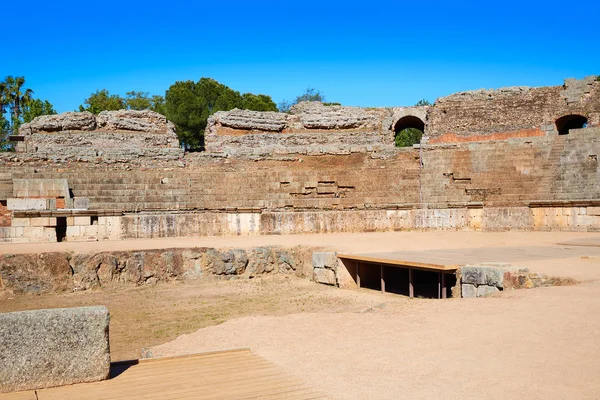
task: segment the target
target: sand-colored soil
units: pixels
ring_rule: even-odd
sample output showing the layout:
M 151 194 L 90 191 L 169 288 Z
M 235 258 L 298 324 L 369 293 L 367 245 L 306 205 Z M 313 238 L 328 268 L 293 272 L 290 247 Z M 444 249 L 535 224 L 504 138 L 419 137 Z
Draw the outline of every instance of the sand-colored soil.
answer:
M 0 301 L 0 310 L 70 305 L 92 302 L 108 304 L 113 314 L 111 336 L 124 335 L 127 339 L 111 339 L 122 354 L 198 328 L 202 329 L 153 348 L 155 355 L 171 355 L 240 347 L 247 347 L 318 389 L 340 399 L 596 399 L 600 398 L 600 234 L 548 233 L 403 232 L 391 233 L 224 238 L 74 244 L 73 251 L 112 249 L 186 246 L 243 247 L 270 244 L 323 246 L 354 253 L 404 251 L 435 255 L 489 257 L 489 261 L 508 261 L 538 272 L 579 279 L 578 285 L 503 292 L 492 298 L 435 300 L 413 299 L 366 290 L 356 291 L 331 288 L 292 278 L 168 285 L 113 293 L 80 293 L 57 296 L 27 296 Z M 0 247 L 4 253 L 21 251 L 21 246 Z M 162 327 L 169 332 L 157 338 L 151 334 Z M 40 246 L 38 251 L 67 244 Z

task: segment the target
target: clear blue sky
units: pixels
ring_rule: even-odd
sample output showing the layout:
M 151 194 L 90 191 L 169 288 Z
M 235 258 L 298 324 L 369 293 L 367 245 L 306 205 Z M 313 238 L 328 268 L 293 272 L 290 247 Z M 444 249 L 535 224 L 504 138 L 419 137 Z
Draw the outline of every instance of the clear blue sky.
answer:
M 37 97 L 49 100 L 59 112 L 74 110 L 90 93 L 103 88 L 119 95 L 131 90 L 162 94 L 175 81 L 211 77 L 238 91 L 269 94 L 277 103 L 283 99 L 292 100 L 310 86 L 322 91 L 328 101 L 338 101 L 345 105 L 374 106 L 412 105 L 423 97 L 430 101 L 457 91 L 520 85 L 537 86 L 562 84 L 564 78 L 600 74 L 600 31 L 599 27 L 600 1 L 553 2 L 549 1 L 454 2 L 420 1 L 265 1 L 157 2 L 117 1 L 83 2 L 47 1 L 6 1 L 0 6 L 4 44 L 0 59 L 0 80 L 7 75 L 23 75 Z

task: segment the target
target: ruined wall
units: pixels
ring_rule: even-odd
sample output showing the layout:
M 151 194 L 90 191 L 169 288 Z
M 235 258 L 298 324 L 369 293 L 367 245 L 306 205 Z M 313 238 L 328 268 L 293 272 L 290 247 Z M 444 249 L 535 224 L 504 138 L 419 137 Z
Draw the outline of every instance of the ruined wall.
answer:
M 22 125 L 19 130 L 19 135 L 25 140 L 17 143 L 17 151 L 28 154 L 36 158 L 60 161 L 76 160 L 81 161 L 94 161 L 99 158 L 124 161 L 138 157 L 179 158 L 184 154 L 180 148 L 173 124 L 160 114 L 150 111 L 119 110 L 121 111 L 104 111 L 97 115 L 86 112 L 69 112 L 61 114 L 37 117 L 30 123 Z
M 365 108 L 328 105 L 318 102 L 303 102 L 292 107 L 290 113 L 259 112 L 236 109 L 228 112 L 218 112 L 209 118 L 205 139 L 206 149 L 211 152 L 218 152 L 236 156 L 258 156 L 268 154 L 344 154 L 375 151 L 393 147 L 394 141 L 393 125 L 401 116 L 412 115 L 424 118 L 426 107 L 378 108 Z
M 439 98 L 429 112 L 426 134 L 429 138 L 429 143 L 453 143 L 492 140 L 502 140 L 521 137 L 544 136 L 557 133 L 555 123 L 558 118 L 571 114 L 578 114 L 587 118 L 590 126 L 600 125 L 600 82 L 596 81 L 596 77 L 589 77 L 581 80 L 567 79 L 563 86 L 531 88 L 527 87 L 508 87 L 495 90 L 480 90 L 457 93 L 446 97 Z
M 433 207 L 437 207 L 441 204 L 472 202 L 481 202 L 487 206 L 500 206 L 523 205 L 536 200 L 577 200 L 600 199 L 600 169 L 598 165 L 598 155 L 600 151 L 600 129 L 596 128 L 573 130 L 570 135 L 558 135 L 494 142 L 468 143 L 439 146 L 424 146 L 422 153 L 423 166 L 422 173 L 422 190 L 424 202 Z
M 286 248 L 274 246 L 240 249 L 190 248 L 132 251 L 123 251 L 76 254 L 61 252 L 34 254 L 4 254 L 0 259 L 0 294 L 35 294 L 68 292 L 94 289 L 119 288 L 152 285 L 165 282 L 237 277 L 242 278 L 251 278 L 262 275 L 286 274 L 304 277 L 313 275 L 309 256 L 314 249 L 309 247 L 300 247 Z

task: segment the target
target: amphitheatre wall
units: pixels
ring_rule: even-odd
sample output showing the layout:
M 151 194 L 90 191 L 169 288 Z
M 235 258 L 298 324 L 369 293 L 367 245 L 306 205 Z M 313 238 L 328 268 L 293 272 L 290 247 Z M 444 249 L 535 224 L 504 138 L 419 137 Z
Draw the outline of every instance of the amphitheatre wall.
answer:
M 480 90 L 457 93 L 438 99 L 428 113 L 426 133 L 430 143 L 470 142 L 488 140 L 498 140 L 521 137 L 544 136 L 558 133 L 559 118 L 571 115 L 579 115 L 585 117 L 589 126 L 600 126 L 600 83 L 594 75 L 581 80 L 567 79 L 563 86 L 532 88 L 528 87 L 510 87 L 493 90 Z
M 209 118 L 205 139 L 206 151 L 236 156 L 262 156 L 270 154 L 306 154 L 310 155 L 333 154 L 345 154 L 378 151 L 394 147 L 393 124 L 404 116 L 415 115 L 424 120 L 428 107 L 367 108 L 349 107 L 317 102 L 303 102 L 292 107 L 290 113 L 260 112 L 241 110 L 234 110 L 226 112 L 218 112 Z
M 0 154 L 0 241 L 90 240 L 190 236 L 383 231 L 408 229 L 539 230 L 600 231 L 600 171 L 597 164 L 600 145 L 600 82 L 588 79 L 567 81 L 563 87 L 535 88 L 512 88 L 462 93 L 438 100 L 434 106 L 379 109 L 365 109 L 310 103 L 297 104 L 289 114 L 235 110 L 217 113 L 210 118 L 206 139 L 207 153 L 183 153 L 178 147 L 172 125 L 157 113 L 124 111 L 93 114 L 75 113 L 42 117 L 22 127 L 21 153 Z M 398 128 L 419 121 L 429 138 L 420 145 L 401 149 L 393 147 L 393 134 Z M 560 133 L 555 119 L 576 113 L 587 119 L 587 127 Z
M 163 116 L 151 111 L 120 110 L 102 112 L 97 115 L 87 112 L 69 112 L 61 114 L 37 117 L 31 122 L 20 126 L 16 151 L 22 153 L 26 153 L 29 158 L 63 161 L 77 160 L 90 162 L 100 157 L 104 160 L 127 160 L 139 157 L 149 157 L 161 159 L 175 159 L 182 156 L 183 152 L 179 147 L 174 125 Z

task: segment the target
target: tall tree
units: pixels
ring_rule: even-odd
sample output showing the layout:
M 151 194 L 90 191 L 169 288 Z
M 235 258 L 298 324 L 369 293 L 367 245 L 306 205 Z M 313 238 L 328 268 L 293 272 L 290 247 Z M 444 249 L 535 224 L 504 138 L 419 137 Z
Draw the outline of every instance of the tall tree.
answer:
M 179 138 L 182 145 L 191 150 L 201 150 L 204 145 L 204 131 L 206 127 L 208 117 L 218 111 L 226 111 L 236 108 L 240 108 L 258 111 L 276 111 L 276 105 L 269 96 L 247 93 L 243 95 L 220 83 L 213 79 L 207 78 L 201 78 L 198 82 L 190 81 L 178 81 L 166 90 L 164 109 L 164 115 L 176 125 Z
M 14 76 L 7 76 L 4 82 L 5 101 L 11 109 L 11 129 L 13 133 L 16 133 L 21 122 L 20 117 L 21 115 L 22 105 L 32 100 L 33 90 L 24 88 L 25 78 L 22 76 L 12 77 Z

